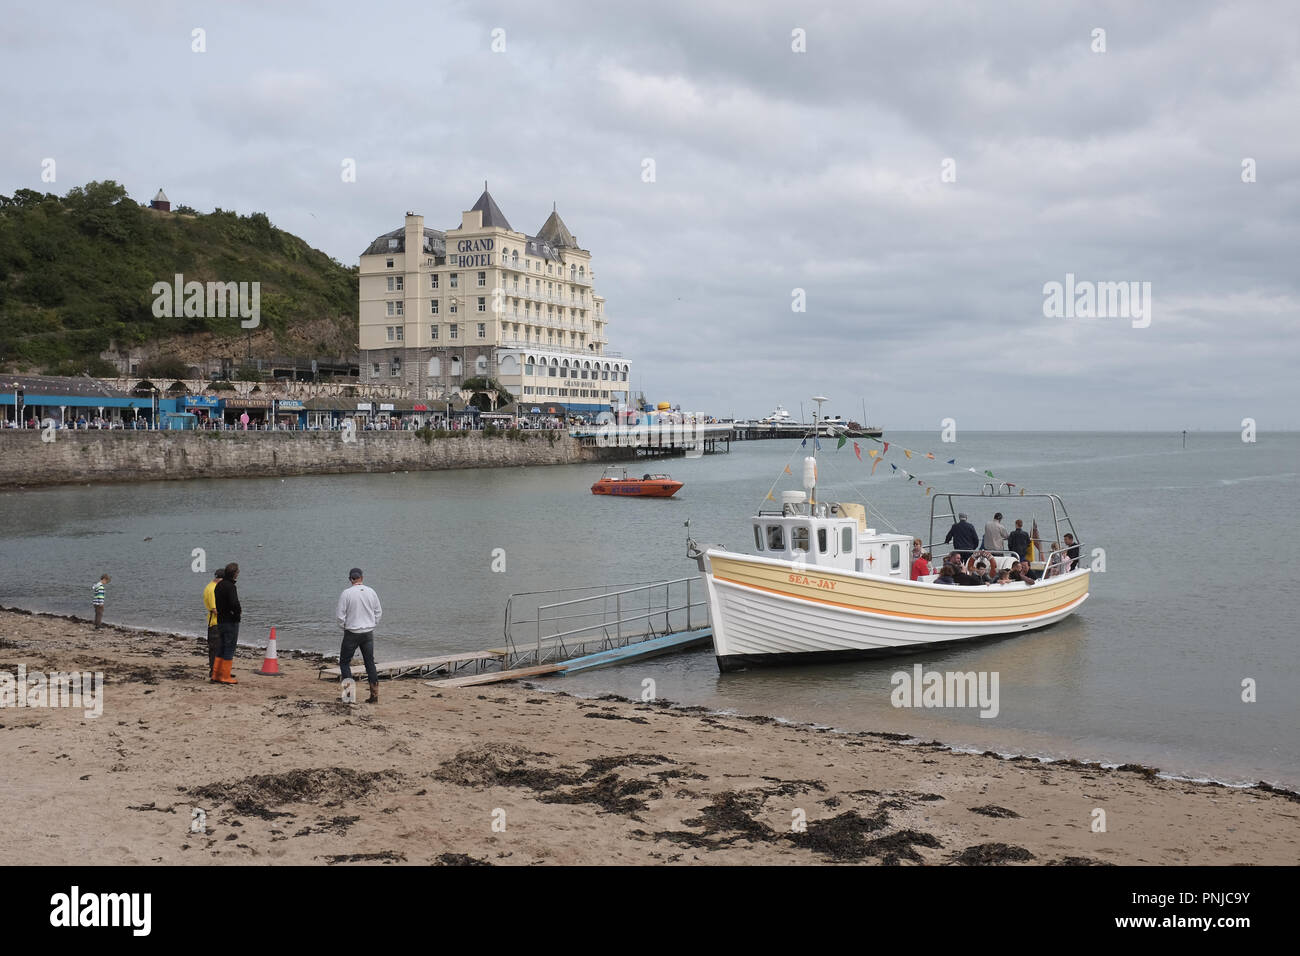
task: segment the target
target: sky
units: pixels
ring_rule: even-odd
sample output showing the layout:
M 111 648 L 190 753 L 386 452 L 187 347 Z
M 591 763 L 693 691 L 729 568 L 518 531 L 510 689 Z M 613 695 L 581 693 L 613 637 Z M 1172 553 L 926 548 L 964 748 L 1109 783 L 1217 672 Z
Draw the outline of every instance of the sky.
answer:
M 91 180 L 115 179 L 143 202 L 162 186 L 174 204 L 258 213 L 348 265 L 413 210 L 432 228 L 453 228 L 487 184 L 514 229 L 535 234 L 553 206 L 592 256 L 596 290 L 606 298 L 610 346 L 633 362 L 633 392 L 718 416 L 755 417 L 829 395 L 827 412 L 896 429 L 1041 429 L 1238 430 L 1251 417 L 1261 431 L 1300 428 L 1300 293 L 1300 5 L 1289 2 L 862 2 L 794 4 L 752 0 L 628 3 L 160 2 L 54 2 L 9 7 L 0 28 L 0 194 L 24 188 L 60 193 Z M 1052 308 L 1051 283 L 1070 283 L 1076 300 L 1094 283 L 1126 283 L 1148 308 L 1139 316 Z

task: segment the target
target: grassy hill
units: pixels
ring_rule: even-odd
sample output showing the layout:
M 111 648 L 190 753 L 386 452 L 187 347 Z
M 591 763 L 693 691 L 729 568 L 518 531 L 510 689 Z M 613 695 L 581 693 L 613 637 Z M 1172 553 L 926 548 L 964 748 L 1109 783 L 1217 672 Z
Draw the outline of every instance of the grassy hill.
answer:
M 306 355 L 338 355 L 355 349 L 358 305 L 356 267 L 348 268 L 296 237 L 273 226 L 263 212 L 244 216 L 218 209 L 206 215 L 181 207 L 174 213 L 158 212 L 131 200 L 122 186 L 108 180 L 73 188 L 63 197 L 22 189 L 9 198 L 0 194 L 0 369 L 69 374 L 87 368 L 106 375 L 97 355 L 106 348 L 153 343 L 182 350 L 189 339 L 244 341 L 238 318 L 154 317 L 152 285 L 182 273 L 186 281 L 261 282 L 261 328 L 257 348 Z

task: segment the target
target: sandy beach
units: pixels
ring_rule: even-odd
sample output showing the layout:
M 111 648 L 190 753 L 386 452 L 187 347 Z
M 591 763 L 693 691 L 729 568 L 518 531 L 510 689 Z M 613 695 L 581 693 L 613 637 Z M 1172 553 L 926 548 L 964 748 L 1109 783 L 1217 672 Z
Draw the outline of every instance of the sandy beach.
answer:
M 242 649 L 235 666 L 238 687 L 208 683 L 206 648 L 193 638 L 0 610 L 0 672 L 103 671 L 102 716 L 86 718 L 82 708 L 0 708 L 0 811 L 10 823 L 0 835 L 0 851 L 10 864 L 615 864 L 1294 864 L 1300 860 L 1300 796 L 1266 787 L 1238 788 L 1164 780 L 1145 767 L 1115 768 L 954 753 L 935 742 L 904 742 L 882 734 L 845 734 L 783 724 L 761 717 L 719 716 L 658 701 L 586 700 L 560 693 L 563 683 L 434 689 L 415 679 L 382 683 L 379 705 L 342 704 L 337 683 L 317 679 L 318 660 L 281 653 L 281 678 L 255 676 L 261 655 Z M 205 832 L 191 831 L 196 807 L 204 813 Z M 1096 810 L 1104 811 L 1105 831 L 1095 832 Z

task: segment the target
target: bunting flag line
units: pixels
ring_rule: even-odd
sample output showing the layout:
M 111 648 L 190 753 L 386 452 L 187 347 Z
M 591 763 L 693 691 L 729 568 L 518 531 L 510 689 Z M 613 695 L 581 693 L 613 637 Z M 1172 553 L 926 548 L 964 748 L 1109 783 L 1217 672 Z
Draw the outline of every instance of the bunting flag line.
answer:
M 854 441 L 853 444 L 855 454 L 858 460 L 861 461 L 862 453 L 861 447 L 858 442 Z

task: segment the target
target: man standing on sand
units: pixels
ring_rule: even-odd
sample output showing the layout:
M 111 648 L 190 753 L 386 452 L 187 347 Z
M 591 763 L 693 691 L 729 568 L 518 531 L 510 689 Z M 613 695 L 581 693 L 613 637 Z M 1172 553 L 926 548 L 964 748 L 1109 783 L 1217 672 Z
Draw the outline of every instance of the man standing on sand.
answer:
M 106 584 L 111 582 L 111 577 L 106 573 L 92 586 L 92 604 L 94 611 L 94 629 L 100 629 L 103 625 L 103 612 L 104 614 Z
M 209 657 L 209 666 L 210 674 L 215 665 L 215 661 L 221 646 L 216 609 L 215 594 L 216 585 L 224 578 L 224 568 L 218 568 L 214 573 L 213 580 L 206 585 L 203 594 L 204 605 L 208 612 L 207 621 L 207 641 Z
M 350 665 L 354 652 L 360 647 L 366 669 L 370 692 L 367 703 L 378 703 L 378 677 L 374 659 L 373 632 L 382 615 L 382 608 L 375 590 L 363 584 L 363 571 L 359 568 L 352 568 L 349 574 L 350 586 L 341 593 L 336 612 L 336 617 L 344 632 L 340 654 L 340 669 L 342 681 L 352 679 Z
M 226 684 L 238 684 L 237 680 L 230 674 L 236 649 L 242 610 L 237 593 L 236 582 L 239 572 L 238 564 L 233 562 L 225 567 L 223 577 L 216 586 L 214 592 L 215 607 L 221 645 L 220 653 L 216 656 L 210 678 L 211 682 Z

